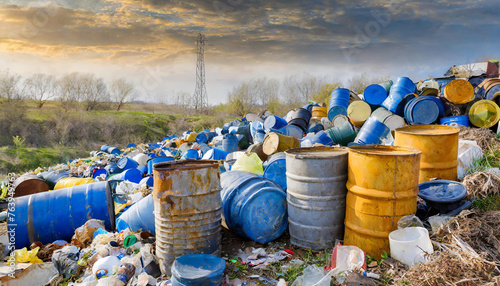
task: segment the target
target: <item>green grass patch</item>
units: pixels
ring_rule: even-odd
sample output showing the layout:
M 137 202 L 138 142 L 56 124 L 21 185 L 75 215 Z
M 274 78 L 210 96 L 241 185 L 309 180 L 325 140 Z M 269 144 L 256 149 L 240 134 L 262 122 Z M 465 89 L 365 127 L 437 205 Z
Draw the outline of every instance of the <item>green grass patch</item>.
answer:
M 473 208 L 478 209 L 484 211 L 495 211 L 500 210 L 500 195 L 493 195 L 483 199 L 477 199 L 473 201 Z
M 20 173 L 35 169 L 39 167 L 47 167 L 66 162 L 73 159 L 81 157 L 85 157 L 89 155 L 89 153 L 75 148 L 68 147 L 46 148 L 20 148 L 0 147 L 0 174 L 6 174 L 11 172 Z

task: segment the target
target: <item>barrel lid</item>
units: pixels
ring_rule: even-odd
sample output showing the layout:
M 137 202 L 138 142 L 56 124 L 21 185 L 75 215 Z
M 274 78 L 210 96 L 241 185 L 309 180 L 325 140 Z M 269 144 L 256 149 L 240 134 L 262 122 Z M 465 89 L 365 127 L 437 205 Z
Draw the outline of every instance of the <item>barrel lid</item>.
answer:
M 219 166 L 219 165 L 218 161 L 212 160 L 201 160 L 185 159 L 187 160 L 177 161 L 173 161 L 161 162 L 153 164 L 153 169 L 162 171 L 176 169 L 180 170 L 193 169 L 200 169 L 210 167 L 217 168 L 218 170 Z
M 379 105 L 386 99 L 388 95 L 386 89 L 382 86 L 378 84 L 374 84 L 365 88 L 364 92 L 363 93 L 364 100 L 368 103 L 374 105 Z
M 368 103 L 367 103 L 363 101 L 353 101 L 349 106 L 347 110 L 348 117 L 354 122 L 352 123 L 358 124 L 364 122 L 371 114 L 371 108 Z
M 260 191 L 252 194 L 245 202 L 240 211 L 242 217 L 242 221 L 238 223 L 243 226 L 242 229 L 248 237 L 252 237 L 254 241 L 261 243 L 266 243 L 274 240 L 281 236 L 288 226 L 288 221 L 286 215 L 287 210 L 286 193 L 279 188 L 273 187 L 262 187 Z M 272 223 L 272 227 L 268 226 Z
M 404 156 L 417 155 L 423 153 L 418 150 L 413 148 L 397 146 L 377 145 L 353 145 L 349 146 L 348 149 L 349 153 L 352 152 L 369 155 L 386 156 Z
M 438 118 L 439 114 L 439 108 L 436 102 L 429 100 L 424 100 L 419 101 L 414 104 L 413 108 L 409 108 L 408 112 L 411 112 L 411 117 L 413 122 L 417 123 L 421 123 L 428 124 L 435 122 Z
M 222 276 L 225 270 L 225 261 L 222 259 L 213 255 L 207 254 L 189 254 L 187 255 L 183 255 L 175 259 L 175 260 L 172 266 L 172 275 L 178 279 L 182 281 L 191 282 L 203 282 L 202 280 L 208 279 L 220 276 Z
M 396 138 L 398 133 L 417 135 L 424 136 L 436 136 L 449 135 L 458 134 L 460 130 L 454 127 L 443 125 L 415 125 L 411 126 L 406 126 L 395 130 L 396 134 Z
M 347 156 L 348 153 L 346 148 L 342 147 L 307 147 L 303 148 L 299 148 L 291 149 L 284 152 L 289 157 L 297 159 L 330 159 L 335 156 Z
M 467 80 L 461 79 L 455 79 L 447 84 L 444 89 L 444 96 L 450 101 L 456 104 L 464 104 L 469 102 L 474 99 L 474 89 L 472 85 Z
M 500 119 L 500 109 L 498 105 L 494 101 L 488 100 L 480 100 L 472 105 L 469 111 L 469 119 L 472 124 L 478 127 L 488 128 L 496 124 Z
M 426 201 L 442 203 L 453 203 L 461 200 L 467 195 L 467 190 L 464 184 L 455 181 L 447 180 L 436 180 L 434 181 L 426 182 L 419 185 L 419 196 Z
M 342 114 L 338 114 L 340 115 L 337 115 L 333 118 L 332 123 L 334 127 L 340 126 L 348 122 L 349 122 L 349 120 L 347 116 Z

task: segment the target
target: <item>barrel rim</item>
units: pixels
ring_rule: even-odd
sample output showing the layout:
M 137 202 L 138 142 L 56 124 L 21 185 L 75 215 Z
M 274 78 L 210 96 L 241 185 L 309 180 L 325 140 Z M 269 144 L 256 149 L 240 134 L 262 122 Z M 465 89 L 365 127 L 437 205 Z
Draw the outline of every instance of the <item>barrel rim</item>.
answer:
M 352 145 L 354 146 L 347 147 L 348 151 L 366 155 L 370 155 L 387 156 L 395 157 L 420 155 L 422 152 L 416 149 L 408 147 L 397 146 L 377 145 Z M 378 149 L 381 151 L 405 151 L 409 153 L 401 154 L 381 153 L 372 152 L 369 150 L 374 150 Z
M 399 133 L 418 136 L 433 136 L 454 135 L 460 133 L 460 129 L 455 127 L 444 125 L 435 124 L 435 125 L 430 124 L 428 125 L 412 125 L 399 128 L 395 129 L 396 134 Z M 414 129 L 439 129 L 444 131 L 448 131 L 449 132 L 445 132 L 436 134 L 425 134 L 412 132 L 412 130 L 416 130 Z
M 192 170 L 203 169 L 209 167 L 215 168 L 219 169 L 219 161 L 215 160 L 200 160 L 186 159 L 188 160 L 177 161 L 173 161 L 161 162 L 153 164 L 153 170 L 159 171 L 180 170 Z
M 330 159 L 334 157 L 346 155 L 349 153 L 345 147 L 327 147 L 319 146 L 317 147 L 308 147 L 296 148 L 288 150 L 284 152 L 286 156 L 291 158 L 298 159 Z M 317 153 L 324 152 L 329 150 L 329 152 L 336 153 L 328 156 L 306 155 L 303 153 Z

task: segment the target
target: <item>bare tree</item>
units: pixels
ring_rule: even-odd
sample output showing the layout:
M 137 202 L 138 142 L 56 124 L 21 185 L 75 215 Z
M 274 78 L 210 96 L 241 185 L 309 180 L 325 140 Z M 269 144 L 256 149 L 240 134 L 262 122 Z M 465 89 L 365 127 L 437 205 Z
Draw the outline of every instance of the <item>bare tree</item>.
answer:
M 56 92 L 56 80 L 55 76 L 51 75 L 47 75 L 39 73 L 37 73 L 26 79 L 24 83 L 24 89 L 29 99 L 36 100 L 38 108 L 41 108 L 47 101 L 55 96 Z
M 250 91 L 250 84 L 246 82 L 242 82 L 239 86 L 236 87 L 229 93 L 228 100 L 230 112 L 239 116 L 243 116 L 254 109 L 256 102 L 255 94 Z
M 109 90 L 111 99 L 118 104 L 116 109 L 118 112 L 121 108 L 134 93 L 135 92 L 133 84 L 129 82 L 124 78 L 120 78 L 120 79 L 113 81 L 110 86 Z
M 348 85 L 349 89 L 357 94 L 359 94 L 363 93 L 366 87 L 372 84 L 377 84 L 381 83 L 390 79 L 390 77 L 388 76 L 384 76 L 370 77 L 367 73 L 363 73 L 363 74 L 354 76 L 350 79 L 348 81 Z
M 320 92 L 322 86 L 327 83 L 326 79 L 323 77 L 318 77 L 305 73 L 301 75 L 294 75 L 286 77 L 283 82 L 282 91 L 283 98 L 290 108 L 297 107 L 305 104 L 316 94 Z
M 21 76 L 19 74 L 10 72 L 9 70 L 5 70 L 0 72 L 0 98 L 3 98 L 9 101 L 21 98 L 20 87 L 19 85 L 21 80 Z
M 314 101 L 319 102 L 323 102 L 327 104 L 329 104 L 329 97 L 330 97 L 333 90 L 340 87 L 342 85 L 339 83 L 327 83 L 329 84 L 324 84 L 321 88 L 319 92 L 314 94 L 312 98 Z
M 85 102 L 86 107 L 86 111 L 90 111 L 96 108 L 99 102 L 109 101 L 109 96 L 106 85 L 103 79 L 96 77 L 94 74 L 89 73 L 85 74 L 80 74 L 79 81 L 81 85 L 82 97 L 82 101 Z
M 65 75 L 57 81 L 57 91 L 59 99 L 63 107 L 67 110 L 72 107 L 75 107 L 76 102 L 80 101 L 82 96 L 82 91 L 83 87 L 81 82 L 79 73 L 73 72 Z

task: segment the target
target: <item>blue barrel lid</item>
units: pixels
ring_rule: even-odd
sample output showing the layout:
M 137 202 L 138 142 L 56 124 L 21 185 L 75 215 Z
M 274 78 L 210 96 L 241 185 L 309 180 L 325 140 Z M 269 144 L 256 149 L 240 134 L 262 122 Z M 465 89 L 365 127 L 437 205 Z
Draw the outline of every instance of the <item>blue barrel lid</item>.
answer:
M 385 89 L 385 88 L 378 84 L 373 84 L 367 87 L 366 87 L 363 93 L 363 97 L 364 101 L 372 105 L 376 105 L 377 106 L 381 104 L 386 99 L 388 95 L 386 90 Z
M 136 147 L 136 144 L 132 143 L 129 144 L 125 147 L 128 148 Z
M 439 115 L 439 106 L 435 101 L 431 100 L 424 99 L 414 103 L 414 104 L 409 112 L 411 112 L 411 117 L 413 122 L 417 123 L 430 124 L 434 122 L 438 119 Z
M 226 264 L 224 260 L 213 255 L 207 254 L 189 254 L 187 255 L 183 255 L 176 258 L 172 266 L 172 276 L 178 279 L 182 282 L 203 282 L 210 279 L 220 277 L 224 274 Z
M 423 199 L 427 201 L 441 203 L 453 203 L 461 200 L 467 195 L 467 190 L 464 184 L 455 181 L 447 180 L 435 180 L 419 184 L 419 196 Z

